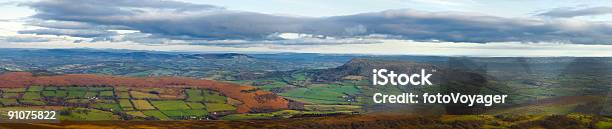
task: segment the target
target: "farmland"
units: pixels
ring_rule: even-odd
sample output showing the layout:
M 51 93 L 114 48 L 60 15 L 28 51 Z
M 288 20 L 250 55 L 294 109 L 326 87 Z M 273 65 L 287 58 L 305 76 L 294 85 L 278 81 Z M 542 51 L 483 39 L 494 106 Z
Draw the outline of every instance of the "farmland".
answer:
M 0 87 L 6 87 L 6 93 L 12 93 L 12 98 L 21 97 L 24 93 L 26 89 L 20 89 L 10 88 L 20 85 L 36 85 L 40 86 L 75 85 L 75 86 L 62 87 L 57 89 L 55 97 L 59 97 L 58 92 L 67 92 L 67 99 L 104 99 L 97 96 L 102 90 L 97 89 L 90 91 L 85 86 L 92 85 L 116 87 L 120 87 L 124 86 L 131 87 L 139 87 L 137 88 L 128 88 L 126 92 L 124 88 L 118 88 L 118 94 L 119 98 L 128 99 L 128 95 L 130 99 L 160 99 L 159 94 L 163 96 L 183 96 L 182 88 L 196 88 L 205 89 L 208 91 L 195 95 L 207 97 L 202 100 L 211 103 L 224 103 L 228 100 L 220 94 L 238 100 L 242 103 L 236 107 L 237 112 L 245 113 L 250 111 L 254 108 L 262 107 L 276 109 L 282 109 L 287 108 L 287 101 L 284 99 L 269 92 L 258 90 L 254 87 L 248 86 L 243 86 L 227 83 L 217 82 L 209 80 L 199 80 L 187 78 L 146 78 L 124 77 L 99 76 L 95 75 L 78 75 L 74 74 L 55 76 L 34 77 L 31 73 L 18 72 L 8 73 L 0 75 L 0 81 L 4 81 L 8 83 L 0 83 Z M 161 93 L 164 90 L 156 91 L 138 91 L 144 87 L 154 88 L 155 85 L 163 86 L 176 85 L 179 84 L 184 85 L 168 91 L 165 95 Z M 261 96 L 267 96 L 266 101 L 260 101 L 254 100 Z M 13 78 L 18 78 L 31 81 L 11 81 Z M 242 92 L 247 90 L 252 92 Z M 190 100 L 193 101 L 200 101 L 198 100 Z M 105 90 L 110 90 L 110 88 Z M 122 104 L 126 106 L 127 104 Z
M 607 58 L 463 58 L 455 57 L 401 56 L 324 55 L 310 54 L 274 54 L 234 55 L 230 58 L 217 59 L 201 55 L 180 53 L 133 52 L 96 54 L 96 52 L 68 51 L 75 54 L 57 54 L 53 51 L 45 51 L 30 58 L 20 58 L 26 54 L 17 55 L 0 53 L 0 67 L 7 69 L 25 69 L 20 71 L 4 71 L 0 76 L 0 110 L 52 108 L 60 112 L 61 118 L 68 122 L 60 124 L 40 124 L 45 127 L 52 127 L 56 125 L 79 125 L 69 122 L 108 120 L 97 123 L 85 123 L 90 126 L 110 126 L 111 122 L 123 124 L 130 123 L 163 127 L 184 127 L 203 128 L 218 124 L 223 127 L 225 123 L 240 124 L 235 127 L 272 128 L 308 127 L 315 128 L 349 128 L 362 125 L 386 127 L 437 128 L 555 128 L 554 124 L 572 123 L 564 126 L 580 128 L 611 128 L 609 92 L 611 59 Z M 378 92 L 392 94 L 406 92 L 420 93 L 453 92 L 476 94 L 506 94 L 510 96 L 507 104 L 489 107 L 467 107 L 439 104 L 418 104 L 390 105 L 374 104 L 371 100 L 371 94 Z M 442 76 L 433 86 L 370 86 L 371 68 L 386 68 L 404 72 L 422 68 L 440 68 L 436 76 Z M 400 116 L 385 116 L 393 113 Z M 195 120 L 216 120 L 212 121 L 199 121 Z M 128 121 L 122 123 L 116 120 Z
M 185 88 L 179 88 L 179 94 L 186 93 L 189 98 L 197 97 L 200 99 L 163 99 L 158 96 L 177 93 L 167 93 L 163 91 L 173 92 L 175 90 L 161 90 L 126 87 L 94 86 L 66 86 L 62 87 L 54 86 L 34 86 L 23 88 L 0 88 L 3 95 L 0 99 L 0 104 L 4 107 L 13 107 L 21 105 L 50 106 L 58 106 L 64 109 L 58 110 L 61 114 L 61 120 L 117 120 L 121 119 L 128 120 L 149 120 L 153 119 L 158 120 L 206 119 L 212 118 L 210 112 L 222 112 L 235 113 L 237 109 L 236 106 L 227 103 L 227 97 L 218 92 L 205 89 Z
M 135 108 L 141 110 L 148 110 L 155 109 L 155 107 L 154 107 L 146 100 L 132 100 L 132 104 L 133 103 Z
M 360 106 L 339 105 L 335 107 L 331 107 L 323 105 L 306 105 L 306 111 L 285 110 L 277 112 L 239 114 L 240 106 L 245 104 L 244 98 L 233 98 L 227 94 L 232 92 L 220 92 L 214 89 L 194 87 L 177 87 L 161 89 L 152 87 L 138 87 L 138 85 L 124 86 L 110 86 L 106 85 L 86 86 L 71 85 L 69 86 L 63 86 L 44 84 L 38 84 L 35 86 L 28 86 L 24 88 L 11 88 L 13 87 L 0 88 L 2 95 L 0 102 L 3 107 L 13 107 L 19 105 L 50 106 L 55 106 L 64 107 L 60 110 L 62 120 L 171 120 L 200 119 L 219 119 L 232 120 L 257 119 L 290 118 L 288 117 L 315 114 L 331 114 L 343 112 L 349 113 L 360 110 Z M 312 85 L 306 88 L 299 88 L 290 90 L 280 95 L 282 95 L 299 100 L 305 96 L 310 97 L 302 99 L 307 103 L 314 104 L 346 104 L 346 95 L 356 94 L 360 93 L 356 86 L 349 83 L 344 84 L 331 84 L 327 85 L 319 84 Z M 240 91 L 244 93 L 253 92 L 258 94 L 265 93 L 254 89 Z M 325 92 L 322 94 L 312 94 L 315 92 Z M 306 77 L 298 76 L 301 80 Z M 325 99 L 329 99 L 329 101 L 321 101 Z

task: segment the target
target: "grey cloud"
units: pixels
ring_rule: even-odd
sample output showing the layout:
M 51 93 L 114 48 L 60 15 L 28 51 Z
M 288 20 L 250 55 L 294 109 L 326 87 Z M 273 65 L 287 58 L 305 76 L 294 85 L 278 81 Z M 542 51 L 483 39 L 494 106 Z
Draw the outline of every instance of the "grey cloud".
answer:
M 550 10 L 549 11 L 538 14 L 538 16 L 554 17 L 561 18 L 567 18 L 583 16 L 602 15 L 608 14 L 612 14 L 612 7 L 592 7 L 588 8 L 579 9 L 567 8 L 558 8 Z
M 86 40 L 79 40 L 81 39 L 73 41 L 73 43 L 81 43 L 85 41 Z
M 437 13 L 412 10 L 393 10 L 342 16 L 313 18 L 280 16 L 250 12 L 226 10 L 216 6 L 185 3 L 179 2 L 175 4 L 162 4 L 169 1 L 138 0 L 139 4 L 135 4 L 134 1 L 124 2 L 76 0 L 48 1 L 27 4 L 32 8 L 37 9 L 37 13 L 34 18 L 49 20 L 79 22 L 98 25 L 121 26 L 137 30 L 143 33 L 163 36 L 172 39 L 223 40 L 234 40 L 257 41 L 273 40 L 269 36 L 278 33 L 299 33 L 319 35 L 341 38 L 349 38 L 372 35 L 389 35 L 396 38 L 425 41 L 473 42 L 477 43 L 498 42 L 561 42 L 587 44 L 612 44 L 612 28 L 611 24 L 584 21 L 546 20 L 519 18 L 507 18 L 464 13 Z M 149 8 L 144 10 L 139 8 Z
M 195 45 L 212 45 L 216 46 L 235 47 L 247 47 L 252 46 L 269 44 L 276 45 L 286 45 L 290 46 L 299 45 L 330 45 L 353 44 L 368 44 L 381 43 L 380 41 L 372 39 L 362 40 L 364 39 L 355 39 L 350 38 L 346 39 L 301 39 L 279 40 L 258 40 L 254 41 L 242 40 L 226 40 L 204 41 L 197 41 L 199 40 L 192 41 L 188 44 Z
M 99 25 L 88 23 L 83 22 L 67 21 L 58 21 L 38 20 L 29 20 L 28 22 L 27 20 L 27 25 L 42 27 L 46 28 L 63 29 L 95 29 L 106 30 L 113 29 L 117 30 L 121 29 L 125 30 L 130 29 L 129 27 L 113 25 Z
M 4 41 L 9 42 L 47 42 L 51 40 L 47 38 L 37 37 L 5 37 Z
M 111 41 L 118 42 L 129 41 L 138 43 L 142 43 L 150 45 L 177 44 L 202 45 L 213 46 L 236 47 L 246 47 L 271 44 L 272 45 L 329 45 L 352 44 L 367 44 L 380 43 L 380 41 L 374 37 L 369 39 L 355 38 L 332 39 L 318 38 L 311 38 L 289 39 L 256 40 L 204 40 L 195 38 L 185 37 L 168 36 L 160 35 L 155 35 L 136 32 L 138 33 L 128 33 L 123 35 L 119 37 L 97 37 L 93 38 L 92 42 L 103 41 Z
M 116 42 L 125 41 L 129 41 L 138 43 L 149 44 L 162 44 L 166 43 L 170 41 L 170 38 L 168 38 L 164 36 L 154 35 L 144 33 L 140 33 L 136 32 L 138 33 L 131 33 L 125 34 L 121 37 L 119 38 L 115 37 L 107 38 L 103 37 L 95 38 L 91 41 L 112 41 Z
M 145 11 L 142 9 L 161 9 L 177 11 L 211 10 L 216 9 L 224 9 L 221 7 L 206 5 L 194 4 L 176 1 L 162 0 L 43 0 L 38 2 L 23 3 L 22 5 L 29 6 L 36 9 L 40 13 L 36 16 L 43 17 L 56 17 L 56 15 L 66 15 L 78 17 L 81 16 L 97 16 L 120 15 L 130 15 L 140 11 Z
M 557 20 L 550 21 L 534 19 L 516 19 L 468 14 L 438 13 L 421 12 L 412 10 L 393 10 L 389 11 L 334 17 L 325 20 L 325 22 L 317 24 L 325 28 L 333 30 L 338 30 L 352 26 L 359 25 L 365 26 L 369 34 L 378 34 L 399 35 L 407 39 L 427 41 L 430 40 L 437 40 L 453 42 L 474 42 L 478 43 L 495 42 L 560 42 L 581 43 L 585 44 L 598 43 L 606 44 L 611 43 L 606 41 L 612 39 L 612 28 L 609 24 L 580 21 L 571 21 Z M 341 31 L 331 34 L 341 34 Z
M 115 32 L 103 30 L 99 30 L 81 29 L 36 29 L 32 30 L 23 30 L 18 32 L 18 33 L 23 34 L 28 34 L 47 35 L 53 35 L 64 36 L 81 37 L 85 37 L 89 38 L 94 37 L 106 37 L 116 35 L 117 33 Z

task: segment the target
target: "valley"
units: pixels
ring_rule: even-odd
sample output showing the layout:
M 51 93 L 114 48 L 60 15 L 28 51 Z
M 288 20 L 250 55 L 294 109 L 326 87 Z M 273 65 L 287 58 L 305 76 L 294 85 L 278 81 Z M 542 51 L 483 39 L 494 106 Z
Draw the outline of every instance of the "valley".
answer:
M 94 124 L 83 121 L 125 121 L 135 126 L 163 126 L 153 121 L 162 121 L 189 127 L 207 127 L 203 124 L 212 124 L 251 127 L 286 127 L 293 124 L 309 128 L 325 125 L 344 127 L 362 122 L 368 123 L 366 119 L 385 117 L 390 119 L 381 119 L 381 128 L 396 124 L 405 124 L 410 127 L 431 127 L 435 125 L 445 128 L 461 127 L 474 128 L 502 127 L 506 128 L 549 127 L 545 122 L 558 121 L 575 122 L 579 127 L 607 128 L 612 127 L 610 119 L 611 107 L 609 90 L 612 85 L 612 58 L 536 57 L 531 58 L 515 57 L 458 57 L 347 55 L 294 53 L 260 54 L 213 53 L 209 54 L 141 51 L 71 49 L 45 49 L 41 50 L 19 49 L 0 49 L 0 112 L 18 109 L 42 110 L 49 109 L 58 110 L 62 124 L 67 126 L 85 124 L 92 126 L 105 126 L 104 122 Z M 374 103 L 371 98 L 377 93 L 392 94 L 413 93 L 417 94 L 430 93 L 473 95 L 507 94 L 504 103 L 488 105 L 442 104 L 434 103 L 404 104 Z M 435 71 L 428 79 L 432 85 L 372 85 L 373 69 L 384 69 L 400 73 L 423 73 L 422 69 Z M 53 127 L 58 124 L 33 124 L 30 126 Z M 406 124 L 415 121 L 425 122 L 418 125 Z M 344 121 L 331 120 L 336 118 L 351 119 Z M 15 128 L 21 124 L 7 125 Z

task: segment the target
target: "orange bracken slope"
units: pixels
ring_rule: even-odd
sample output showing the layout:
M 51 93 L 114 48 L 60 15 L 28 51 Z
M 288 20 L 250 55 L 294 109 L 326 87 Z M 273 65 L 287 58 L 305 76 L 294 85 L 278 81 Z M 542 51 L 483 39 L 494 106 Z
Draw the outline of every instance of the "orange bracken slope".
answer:
M 58 86 L 69 86 L 73 85 L 82 86 L 98 86 L 102 85 L 107 86 L 149 87 L 195 87 L 215 90 L 229 97 L 242 101 L 244 103 L 237 107 L 237 112 L 241 113 L 245 113 L 262 109 L 267 110 L 278 110 L 288 108 L 288 101 L 281 97 L 270 92 L 259 90 L 252 86 L 244 86 L 228 83 L 206 80 L 178 77 L 154 77 L 150 78 L 128 77 L 109 76 L 86 74 L 71 74 L 52 76 L 33 76 L 33 74 L 26 72 L 11 72 L 11 73 L 0 74 L 0 87 L 21 87 L 34 85 L 47 86 L 51 85 Z

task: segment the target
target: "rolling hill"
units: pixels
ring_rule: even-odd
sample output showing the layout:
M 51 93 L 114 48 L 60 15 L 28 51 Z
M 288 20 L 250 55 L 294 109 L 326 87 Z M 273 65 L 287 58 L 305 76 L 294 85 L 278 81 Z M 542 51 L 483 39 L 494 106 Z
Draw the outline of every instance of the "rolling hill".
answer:
M 159 88 L 176 87 L 189 87 L 202 88 L 217 91 L 226 96 L 242 102 L 242 104 L 238 106 L 236 111 L 240 113 L 255 112 L 262 110 L 279 110 L 288 108 L 288 101 L 270 92 L 259 90 L 252 86 L 244 86 L 228 83 L 219 82 L 210 80 L 203 80 L 178 77 L 160 77 L 148 78 L 130 77 L 108 76 L 88 74 L 72 74 L 49 76 L 35 76 L 31 73 L 25 72 L 12 72 L 0 75 L 0 87 L 5 88 L 14 87 L 37 86 L 116 86 L 139 87 L 155 87 Z

